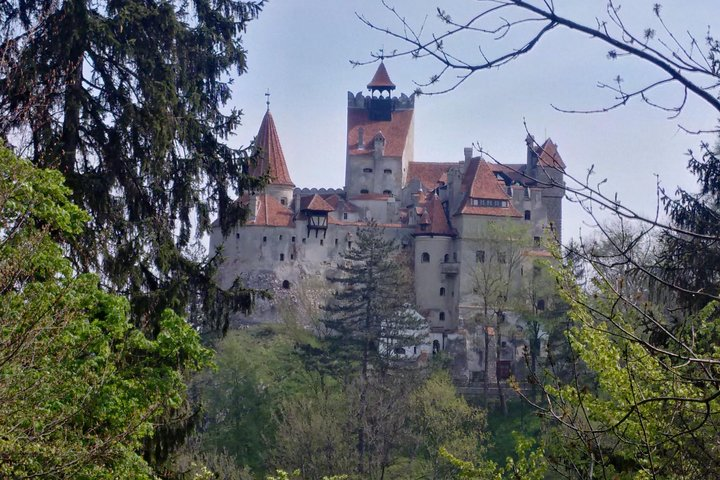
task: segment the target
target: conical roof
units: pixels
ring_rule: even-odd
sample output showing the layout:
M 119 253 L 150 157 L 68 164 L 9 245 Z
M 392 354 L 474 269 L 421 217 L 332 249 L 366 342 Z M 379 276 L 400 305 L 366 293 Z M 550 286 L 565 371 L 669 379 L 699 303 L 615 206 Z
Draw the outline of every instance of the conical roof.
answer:
M 290 177 L 275 124 L 272 115 L 268 109 L 263 119 L 258 133 L 256 139 L 256 146 L 260 152 L 256 165 L 250 170 L 250 174 L 254 176 L 258 176 L 269 174 L 271 178 L 269 184 L 274 185 L 278 185 L 295 186 Z
M 393 90 L 396 88 L 395 84 L 391 81 L 385 66 L 383 62 L 381 62 L 374 76 L 371 81 L 367 86 L 368 89 L 382 89 Z

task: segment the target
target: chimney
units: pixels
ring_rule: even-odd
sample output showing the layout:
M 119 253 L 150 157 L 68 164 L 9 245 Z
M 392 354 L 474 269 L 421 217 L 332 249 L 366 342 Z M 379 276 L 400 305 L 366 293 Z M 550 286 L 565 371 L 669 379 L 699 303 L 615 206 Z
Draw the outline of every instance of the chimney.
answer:
M 249 221 L 255 221 L 257 216 L 258 208 L 258 202 L 257 195 L 255 194 L 251 194 L 249 200 Z
M 464 150 L 464 160 L 467 161 L 471 160 L 473 152 L 473 148 L 471 147 L 465 147 Z
M 359 127 L 358 132 L 358 149 L 362 150 L 365 148 L 364 141 L 364 129 L 363 127 Z
M 382 132 L 378 132 L 375 136 L 373 140 L 374 152 L 374 159 L 378 159 L 384 156 L 385 138 Z

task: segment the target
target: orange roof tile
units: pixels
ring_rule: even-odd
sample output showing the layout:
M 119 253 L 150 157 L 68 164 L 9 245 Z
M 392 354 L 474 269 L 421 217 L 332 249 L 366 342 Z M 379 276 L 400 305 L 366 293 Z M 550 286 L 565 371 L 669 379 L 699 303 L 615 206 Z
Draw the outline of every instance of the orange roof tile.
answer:
M 462 182 L 465 191 L 469 197 L 476 198 L 506 200 L 510 198 L 500 185 L 495 175 L 489 165 L 483 160 L 478 158 L 471 159 Z
M 413 119 L 413 110 L 399 110 L 392 113 L 392 120 L 384 121 L 370 120 L 366 109 L 348 109 L 348 126 L 347 147 L 351 155 L 370 155 L 374 149 L 372 140 L 378 133 L 382 133 L 385 138 L 384 155 L 399 157 L 403 155 L 408 136 Z M 358 130 L 361 126 L 364 130 L 365 148 L 358 149 Z
M 385 66 L 382 60 L 371 81 L 367 86 L 368 89 L 378 89 L 382 88 L 392 90 L 396 88 L 393 82 L 391 81 Z
M 302 197 L 300 207 L 301 210 L 308 210 L 328 212 L 336 210 L 332 206 L 319 195 L 317 194 L 312 194 L 314 195 Z
M 248 221 L 246 225 L 253 226 L 266 226 L 289 227 L 294 226 L 293 213 L 287 207 L 283 205 L 273 196 L 266 194 L 259 194 L 257 198 L 258 205 L 257 214 L 254 221 Z M 249 196 L 245 195 L 240 201 L 245 205 L 249 204 Z
M 339 210 L 343 212 L 353 213 L 359 211 L 358 207 L 342 198 L 337 194 L 332 194 L 323 198 L 326 202 L 336 210 Z
M 419 180 L 426 191 L 431 191 L 438 187 L 438 182 L 447 182 L 447 173 L 451 167 L 459 165 L 456 163 L 422 162 L 409 162 L 407 177 L 408 181 L 415 179 Z
M 538 163 L 545 166 L 554 168 L 565 169 L 566 166 L 557 149 L 557 146 L 549 137 L 540 148 L 537 149 L 538 157 Z
M 263 119 L 258 133 L 256 139 L 256 147 L 261 151 L 257 162 L 250 170 L 250 174 L 254 176 L 261 176 L 269 173 L 271 180 L 269 184 L 294 186 L 289 173 L 273 118 L 268 109 Z
M 453 235 L 454 233 L 450 226 L 440 198 L 436 195 L 432 195 L 428 202 L 421 219 L 420 224 L 430 225 L 423 230 L 419 226 L 415 234 L 440 235 Z

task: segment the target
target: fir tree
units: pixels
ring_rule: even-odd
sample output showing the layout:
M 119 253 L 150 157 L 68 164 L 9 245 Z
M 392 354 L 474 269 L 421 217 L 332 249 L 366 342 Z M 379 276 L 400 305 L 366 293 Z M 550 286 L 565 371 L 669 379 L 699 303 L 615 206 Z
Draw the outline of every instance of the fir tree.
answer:
M 219 291 L 212 283 L 213 263 L 197 252 L 197 239 L 210 229 L 210 214 L 218 212 L 223 229 L 244 218 L 245 212 L 231 201 L 230 190 L 238 194 L 259 184 L 246 175 L 249 155 L 246 150 L 230 148 L 224 141 L 240 123 L 240 111 L 223 109 L 230 98 L 231 74 L 246 70 L 246 54 L 241 42 L 247 23 L 258 16 L 264 1 L 206 0 L 154 2 L 145 0 L 112 0 L 96 2 L 85 0 L 8 0 L 0 8 L 0 136 L 10 140 L 15 149 L 30 155 L 36 165 L 60 169 L 76 203 L 93 217 L 84 235 L 74 243 L 71 253 L 77 270 L 99 272 L 105 285 L 130 298 L 136 322 L 155 334 L 160 312 L 169 307 L 180 313 L 190 313 L 196 323 L 216 322 L 228 308 L 249 308 L 250 297 L 238 288 L 234 294 Z
M 338 265 L 340 274 L 332 279 L 340 289 L 326 307 L 327 316 L 322 322 L 328 330 L 326 342 L 330 346 L 331 358 L 341 358 L 345 366 L 344 372 L 347 378 L 356 379 L 357 401 L 355 416 L 356 420 L 358 467 L 358 474 L 365 475 L 374 467 L 384 472 L 390 446 L 373 444 L 369 440 L 388 425 L 378 423 L 371 414 L 371 404 L 378 405 L 384 404 L 388 398 L 397 397 L 393 384 L 403 388 L 404 384 L 397 376 L 395 367 L 403 364 L 401 356 L 405 348 L 419 344 L 427 334 L 427 326 L 424 319 L 412 309 L 410 301 L 412 297 L 409 271 L 405 268 L 393 241 L 384 238 L 382 229 L 370 222 L 366 227 L 358 229 L 355 246 L 342 255 L 344 261 Z

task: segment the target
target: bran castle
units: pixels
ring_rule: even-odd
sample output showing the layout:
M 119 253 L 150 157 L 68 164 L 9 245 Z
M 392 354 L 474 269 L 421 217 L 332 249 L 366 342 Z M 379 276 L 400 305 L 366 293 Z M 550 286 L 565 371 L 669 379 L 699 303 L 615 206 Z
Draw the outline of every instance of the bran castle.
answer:
M 224 260 L 217 273 L 221 286 L 228 287 L 239 277 L 247 287 L 270 290 L 275 300 L 258 302 L 255 311 L 247 317 L 238 316 L 237 323 L 278 321 L 278 301 L 284 299 L 301 309 L 304 301 L 321 303 L 323 294 L 332 288 L 324 281 L 342 258 L 341 253 L 351 248 L 358 227 L 373 219 L 397 245 L 412 257 L 416 307 L 429 324 L 427 345 L 416 347 L 406 354 L 414 359 L 447 349 L 469 379 L 477 379 L 484 370 L 484 359 L 491 358 L 495 368 L 488 369 L 492 376 L 506 377 L 520 360 L 525 340 L 518 332 L 524 327 L 516 320 L 484 326 L 484 347 L 478 333 L 483 326 L 469 326 L 482 308 L 482 301 L 472 281 L 479 264 L 485 262 L 488 247 L 482 244 L 483 233 L 491 223 L 500 221 L 524 223 L 531 239 L 522 253 L 526 259 L 548 255 L 539 242 L 551 230 L 558 239 L 562 228 L 562 201 L 564 194 L 564 163 L 550 138 L 540 144 L 527 136 L 527 157 L 523 163 L 498 165 L 473 155 L 473 148 L 465 148 L 463 158 L 451 163 L 414 162 L 414 95 L 391 96 L 395 88 L 382 62 L 367 87 L 370 95 L 348 93 L 345 187 L 337 189 L 297 188 L 291 179 L 273 119 L 268 107 L 256 138 L 261 157 L 250 173 L 257 175 L 269 174 L 270 181 L 264 190 L 238 199 L 250 208 L 250 220 L 223 237 L 219 226 L 214 227 L 210 243 L 211 252 L 221 247 Z M 488 346 L 487 335 L 501 335 L 504 328 L 502 347 L 489 356 L 482 351 Z

